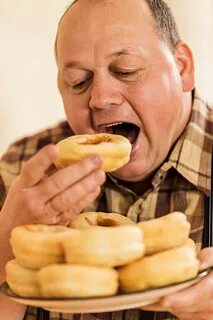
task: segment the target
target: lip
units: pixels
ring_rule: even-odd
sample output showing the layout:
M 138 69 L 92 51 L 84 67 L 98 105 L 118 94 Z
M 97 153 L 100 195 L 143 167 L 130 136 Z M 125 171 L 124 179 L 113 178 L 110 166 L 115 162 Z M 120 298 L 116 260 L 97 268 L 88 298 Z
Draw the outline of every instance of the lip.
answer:
M 125 120 L 121 120 L 119 119 L 118 121 L 114 121 L 105 123 L 100 123 L 94 126 L 95 128 L 95 132 L 98 133 L 106 133 L 107 129 L 107 127 L 108 127 L 115 125 L 125 123 L 129 123 L 134 125 L 138 127 L 140 127 L 140 124 L 139 124 L 135 122 L 130 122 Z
M 142 134 L 142 130 L 140 129 L 138 136 L 136 140 L 132 146 L 132 150 L 130 156 L 130 161 L 133 160 L 136 154 L 138 149 L 139 149 L 141 142 Z

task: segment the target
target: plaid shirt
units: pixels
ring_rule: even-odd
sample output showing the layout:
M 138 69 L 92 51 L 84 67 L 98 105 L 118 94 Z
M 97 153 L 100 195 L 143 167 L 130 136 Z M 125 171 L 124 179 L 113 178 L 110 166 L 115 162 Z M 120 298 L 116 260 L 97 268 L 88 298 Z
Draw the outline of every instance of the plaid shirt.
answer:
M 213 129 L 213 112 L 206 102 L 201 99 L 196 91 L 193 94 L 193 103 L 190 121 L 182 134 L 172 149 L 167 159 L 162 165 L 152 180 L 152 187 L 140 197 L 126 187 L 119 184 L 118 181 L 109 175 L 107 180 L 98 199 L 89 207 L 83 211 L 96 211 L 113 212 L 122 214 L 137 222 L 161 216 L 173 211 L 181 211 L 185 213 L 191 225 L 191 237 L 196 243 L 199 250 L 202 245 L 203 228 L 204 222 L 203 216 L 204 210 L 204 198 L 210 194 L 211 156 L 212 151 Z M 0 165 L 0 207 L 2 206 L 9 188 L 12 182 L 17 176 L 23 163 L 39 150 L 40 148 L 49 143 L 56 143 L 60 140 L 73 134 L 67 122 L 63 122 L 54 127 L 43 131 L 33 136 L 27 137 L 13 144 L 3 156 Z M 50 320 L 95 320 L 99 319 L 108 320 L 171 320 L 176 318 L 170 314 L 166 313 L 157 313 L 145 312 L 139 309 L 133 309 L 108 313 L 88 314 L 62 314 L 50 312 Z M 36 309 L 29 306 L 24 320 L 36 320 Z

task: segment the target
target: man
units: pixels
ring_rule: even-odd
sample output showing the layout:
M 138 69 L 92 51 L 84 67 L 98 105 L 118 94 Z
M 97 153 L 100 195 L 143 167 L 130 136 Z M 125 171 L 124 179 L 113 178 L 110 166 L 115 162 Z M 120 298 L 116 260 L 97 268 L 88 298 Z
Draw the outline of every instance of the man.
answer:
M 0 221 L 1 282 L 5 281 L 4 267 L 6 262 L 13 257 L 8 242 L 11 229 L 15 226 L 28 223 L 60 224 L 67 225 L 72 218 L 84 210 L 115 212 L 128 216 L 136 222 L 160 216 L 175 210 L 184 211 L 192 226 L 191 237 L 196 241 L 198 249 L 202 247 L 204 200 L 210 193 L 210 168 L 212 145 L 212 115 L 211 110 L 194 89 L 194 69 L 192 53 L 188 45 L 181 40 L 170 12 L 162 0 L 77 0 L 66 12 L 60 21 L 56 43 L 56 54 L 58 69 L 58 85 L 62 96 L 68 123 L 64 122 L 56 127 L 31 137 L 26 138 L 12 145 L 1 161 L 1 180 L 2 206 Z M 65 169 L 50 174 L 46 174 L 57 154 L 57 150 L 52 144 L 72 134 L 70 127 L 75 134 L 105 132 L 119 133 L 126 136 L 132 143 L 131 159 L 127 165 L 106 177 L 100 168 L 101 159 L 93 156 Z M 164 298 L 158 304 L 146 307 L 147 310 L 160 311 L 155 314 L 138 309 L 102 314 L 83 315 L 51 314 L 49 319 L 175 319 L 188 320 L 213 319 L 213 273 L 196 285 L 183 291 Z M 36 319 L 35 310 L 31 308 L 26 311 L 24 307 L 13 303 L 1 297 L 0 319 L 23 319 L 25 311 L 27 320 Z M 203 267 L 213 263 L 213 248 L 201 250 L 200 257 Z

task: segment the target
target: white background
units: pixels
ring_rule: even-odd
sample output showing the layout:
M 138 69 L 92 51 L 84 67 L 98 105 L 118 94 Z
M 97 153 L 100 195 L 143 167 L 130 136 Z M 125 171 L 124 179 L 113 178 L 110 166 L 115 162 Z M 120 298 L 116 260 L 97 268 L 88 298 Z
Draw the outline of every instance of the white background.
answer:
M 57 90 L 56 81 L 56 67 L 54 59 L 54 41 L 58 21 L 63 12 L 71 1 L 67 0 L 17 0 L 13 1 L 7 0 L 0 0 L 0 154 L 4 152 L 8 144 L 12 142 L 13 140 L 53 124 L 64 117 L 62 102 Z M 173 11 L 177 19 L 178 24 L 182 37 L 189 42 L 193 49 L 196 63 L 197 84 L 200 90 L 208 100 L 213 101 L 213 24 L 213 0 L 167 0 Z

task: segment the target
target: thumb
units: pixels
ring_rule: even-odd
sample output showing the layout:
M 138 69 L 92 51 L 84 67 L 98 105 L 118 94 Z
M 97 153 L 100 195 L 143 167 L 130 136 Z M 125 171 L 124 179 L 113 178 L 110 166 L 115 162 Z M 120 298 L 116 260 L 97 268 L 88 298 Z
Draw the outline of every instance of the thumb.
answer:
M 200 270 L 206 269 L 207 268 L 213 266 L 213 247 L 209 247 L 205 248 L 198 253 L 198 258 L 200 261 Z

